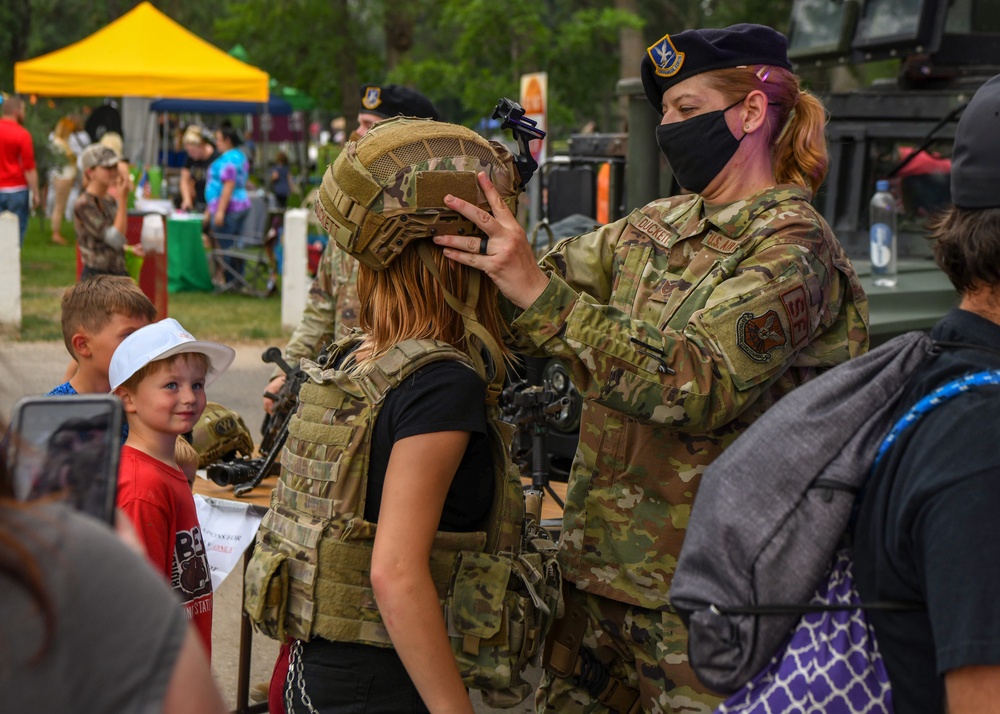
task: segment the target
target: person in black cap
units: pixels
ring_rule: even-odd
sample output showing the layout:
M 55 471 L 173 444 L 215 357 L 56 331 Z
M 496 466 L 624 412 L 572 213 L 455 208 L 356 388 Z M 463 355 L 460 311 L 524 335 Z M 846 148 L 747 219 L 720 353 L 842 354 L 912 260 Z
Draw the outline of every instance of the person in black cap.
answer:
M 359 309 L 356 287 L 357 261 L 336 247 L 335 243 L 328 243 L 320 259 L 301 321 L 294 331 L 285 349 L 285 360 L 294 363 L 303 357 L 315 358 L 324 347 L 356 326 Z M 440 120 L 440 114 L 429 99 L 415 89 L 393 84 L 364 84 L 360 90 L 362 109 L 357 116 L 358 126 L 350 135 L 349 141 L 356 141 L 380 120 L 397 116 L 408 116 L 427 119 Z M 274 402 L 268 395 L 276 394 L 285 380 L 285 375 L 279 368 L 272 373 L 272 380 L 265 389 L 264 408 L 269 414 L 273 409 Z M 305 204 L 314 205 L 317 191 L 313 191 Z
M 440 115 L 430 100 L 418 91 L 401 85 L 389 84 L 382 85 L 366 84 L 361 87 L 361 100 L 362 108 L 358 115 L 358 128 L 350 140 L 355 140 L 365 134 L 376 123 L 384 119 L 396 116 L 408 116 L 427 119 L 440 120 Z
M 1000 561 L 995 554 L 1000 538 L 1000 452 L 996 445 L 1000 387 L 986 382 L 940 404 L 901 435 L 874 470 L 865 487 L 853 533 L 856 584 L 862 601 L 906 601 L 923 606 L 912 612 L 868 611 L 893 689 L 893 704 L 897 714 L 917 712 L 1000 712 Z M 952 204 L 931 223 L 935 260 L 961 295 L 960 303 L 931 330 L 932 339 L 952 344 L 927 361 L 911 377 L 893 419 L 901 417 L 921 399 L 949 380 L 987 371 L 1000 374 L 1000 144 L 1000 75 L 989 80 L 975 93 L 956 128 L 950 181 Z
M 761 25 L 737 25 L 723 29 L 692 30 L 666 35 L 649 47 L 641 65 L 642 84 L 654 109 L 664 116 L 655 136 L 685 194 L 657 200 L 614 223 L 560 243 L 537 266 L 525 234 L 484 177 L 479 180 L 491 200 L 492 216 L 454 197 L 445 202 L 475 222 L 489 237 L 436 236 L 450 258 L 483 270 L 517 309 L 512 326 L 525 343 L 566 362 L 585 401 L 578 447 L 569 479 L 560 548 L 567 616 L 554 625 L 537 705 L 539 711 L 711 711 L 721 699 L 697 680 L 688 662 L 685 626 L 669 606 L 670 584 L 701 474 L 714 458 L 777 399 L 821 371 L 867 350 L 867 299 L 848 258 L 827 224 L 809 202 L 827 172 L 823 108 L 791 72 L 783 34 Z

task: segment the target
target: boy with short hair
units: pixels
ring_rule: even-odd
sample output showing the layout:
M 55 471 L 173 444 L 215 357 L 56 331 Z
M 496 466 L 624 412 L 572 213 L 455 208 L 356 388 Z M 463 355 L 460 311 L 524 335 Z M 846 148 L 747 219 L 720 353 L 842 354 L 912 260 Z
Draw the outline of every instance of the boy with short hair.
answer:
M 144 544 L 150 561 L 170 582 L 201 635 L 207 651 L 211 652 L 212 584 L 197 513 L 188 480 L 175 459 L 177 437 L 193 429 L 206 405 L 205 388 L 232 363 L 236 352 L 223 344 L 197 341 L 175 320 L 168 318 L 137 330 L 122 341 L 111 359 L 109 374 L 111 390 L 122 400 L 129 425 L 129 435 L 121 453 L 117 499 L 117 506 L 130 518 Z
M 156 317 L 156 307 L 128 276 L 99 275 L 72 286 L 64 293 L 61 304 L 61 319 L 64 342 L 71 356 L 78 366 L 76 373 L 68 381 L 50 390 L 49 395 L 63 395 L 110 392 L 108 373 L 111 358 L 116 348 L 130 334 L 154 321 Z
M 125 252 L 130 252 L 139 257 L 143 255 L 141 246 L 126 244 L 127 212 L 125 197 L 130 180 L 127 163 L 122 156 L 112 149 L 99 143 L 90 145 L 84 150 L 80 160 L 83 169 L 85 189 L 75 203 L 73 221 L 83 266 L 81 280 L 100 274 L 128 275 L 125 260 Z M 109 188 L 118 185 L 122 200 L 117 201 L 109 195 Z

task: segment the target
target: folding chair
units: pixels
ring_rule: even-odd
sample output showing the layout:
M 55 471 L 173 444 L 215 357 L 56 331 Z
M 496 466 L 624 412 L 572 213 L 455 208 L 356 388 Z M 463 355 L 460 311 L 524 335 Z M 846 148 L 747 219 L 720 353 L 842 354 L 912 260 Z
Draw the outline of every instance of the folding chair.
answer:
M 275 236 L 270 234 L 270 225 L 268 203 L 265 196 L 252 196 L 250 209 L 239 235 L 215 233 L 215 247 L 210 250 L 210 259 L 219 282 L 215 292 L 243 292 L 262 298 L 275 293 L 277 288 L 277 265 L 274 253 Z

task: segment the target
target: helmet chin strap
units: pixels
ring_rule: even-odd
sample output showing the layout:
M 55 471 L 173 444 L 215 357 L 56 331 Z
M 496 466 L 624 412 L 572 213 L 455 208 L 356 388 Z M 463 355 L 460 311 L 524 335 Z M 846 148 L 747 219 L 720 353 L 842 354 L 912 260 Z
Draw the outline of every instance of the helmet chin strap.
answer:
M 502 351 L 494 338 L 476 318 L 475 309 L 478 303 L 482 273 L 476 269 L 471 273 L 467 300 L 463 302 L 445 288 L 437 266 L 433 259 L 429 245 L 424 239 L 416 242 L 416 249 L 421 260 L 441 287 L 445 300 L 450 307 L 461 315 L 469 348 L 469 355 L 481 377 L 487 381 L 487 402 L 492 406 L 496 405 L 503 387 L 505 376 L 505 365 Z M 485 362 L 479 349 L 474 349 L 477 343 L 489 354 L 491 365 Z

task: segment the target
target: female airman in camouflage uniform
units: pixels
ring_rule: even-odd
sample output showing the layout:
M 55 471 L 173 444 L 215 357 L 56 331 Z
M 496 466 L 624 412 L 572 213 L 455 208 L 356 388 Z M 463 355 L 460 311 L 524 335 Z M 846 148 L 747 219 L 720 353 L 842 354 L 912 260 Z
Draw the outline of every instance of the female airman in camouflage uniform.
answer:
M 489 237 L 443 236 L 435 238 L 452 260 L 484 270 L 518 310 L 512 326 L 536 349 L 567 362 L 585 402 L 580 441 L 568 486 L 561 547 L 568 615 L 580 624 L 581 654 L 574 652 L 570 638 L 550 640 L 552 666 L 566 677 L 546 673 L 537 699 L 538 711 L 709 712 L 720 700 L 699 683 L 687 663 L 685 628 L 669 604 L 670 582 L 699 479 L 705 467 L 775 400 L 824 369 L 856 356 L 868 347 L 867 300 L 848 258 L 827 224 L 809 202 L 827 172 L 823 106 L 801 89 L 787 59 L 785 37 L 768 27 L 741 24 L 720 30 L 692 30 L 665 36 L 649 48 L 642 64 L 643 86 L 652 105 L 664 115 L 656 138 L 685 194 L 656 201 L 592 233 L 562 241 L 537 266 L 523 232 L 482 175 L 479 181 L 491 199 L 492 215 L 451 196 L 445 203 L 476 222 Z

